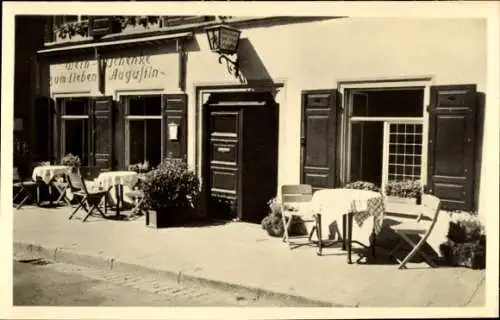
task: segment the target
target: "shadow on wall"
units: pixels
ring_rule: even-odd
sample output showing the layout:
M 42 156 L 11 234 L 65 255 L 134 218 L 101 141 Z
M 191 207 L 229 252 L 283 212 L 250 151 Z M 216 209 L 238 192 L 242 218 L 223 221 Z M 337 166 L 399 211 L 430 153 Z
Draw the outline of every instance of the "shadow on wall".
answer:
M 484 131 L 485 109 L 485 92 L 478 92 L 477 95 L 477 106 L 476 104 L 477 112 L 476 140 L 477 142 L 476 146 L 475 167 L 475 177 L 474 202 L 476 211 L 478 209 L 480 189 L 481 169 L 482 160 L 482 156 L 484 141 Z
M 249 86 L 261 87 L 264 86 L 271 88 L 275 88 L 275 84 L 272 77 L 249 39 L 245 38 L 241 38 L 239 44 L 240 72 L 239 81 Z M 275 92 L 272 92 L 274 97 Z

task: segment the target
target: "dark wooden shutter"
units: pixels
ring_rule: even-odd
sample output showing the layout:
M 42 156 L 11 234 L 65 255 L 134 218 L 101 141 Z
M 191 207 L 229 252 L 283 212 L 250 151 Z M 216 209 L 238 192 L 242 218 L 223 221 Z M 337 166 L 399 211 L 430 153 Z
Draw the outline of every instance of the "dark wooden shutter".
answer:
M 44 32 L 44 42 L 53 42 L 54 40 L 54 18 L 52 17 L 47 17 L 46 19 L 45 17 Z
M 93 16 L 89 17 L 89 36 L 94 37 L 101 37 L 105 35 L 110 34 L 113 32 L 113 18 L 109 16 Z
M 111 96 L 106 96 L 102 97 L 94 97 L 89 107 L 90 131 L 90 153 L 89 157 L 91 170 L 92 174 L 96 174 L 102 171 L 112 170 L 113 164 L 113 100 Z
M 450 210 L 474 210 L 474 172 L 476 136 L 476 85 L 448 85 L 431 87 L 431 104 L 429 110 L 428 172 L 428 191 L 441 199 L 443 207 Z
M 33 159 L 35 162 L 46 161 L 52 161 L 55 154 L 54 146 L 56 145 L 58 140 L 54 140 L 58 137 L 54 137 L 54 127 L 56 123 L 55 118 L 56 113 L 54 100 L 49 97 L 38 97 L 35 99 L 34 126 L 35 124 L 34 133 L 34 148 Z
M 301 183 L 310 184 L 315 189 L 335 187 L 336 179 L 336 173 L 335 158 L 337 135 L 337 114 L 336 101 L 337 94 L 336 90 L 312 90 L 312 91 L 302 91 L 302 112 L 301 135 Z
M 163 134 L 162 136 L 163 140 L 162 147 L 162 158 L 166 157 L 170 152 L 174 158 L 182 158 L 187 156 L 187 95 L 183 94 L 168 94 L 166 95 L 162 95 L 162 130 Z M 168 134 L 168 125 L 172 123 L 179 125 L 178 132 L 178 139 L 174 140 L 170 140 Z

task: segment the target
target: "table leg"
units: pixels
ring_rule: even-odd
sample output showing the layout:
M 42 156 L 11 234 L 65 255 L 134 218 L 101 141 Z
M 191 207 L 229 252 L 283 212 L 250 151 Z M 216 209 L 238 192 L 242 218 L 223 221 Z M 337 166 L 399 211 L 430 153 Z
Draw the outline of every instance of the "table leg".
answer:
M 117 186 L 116 184 L 117 196 L 117 201 L 116 216 L 119 217 L 120 215 L 120 206 L 122 206 L 124 201 L 123 198 L 123 186 L 122 184 L 118 184 Z
M 52 188 L 52 182 L 49 182 L 48 186 L 49 196 L 49 206 L 52 206 L 53 202 L 52 199 L 53 195 Z
M 353 213 L 351 212 L 348 213 L 347 222 L 347 235 L 348 233 L 347 239 L 348 259 L 348 264 L 352 264 L 351 256 L 352 250 L 352 241 L 353 217 Z
M 342 250 L 344 251 L 347 249 L 346 246 L 347 227 L 347 216 L 348 215 L 344 214 L 342 216 Z
M 115 185 L 116 205 L 116 216 L 118 217 L 120 214 L 120 198 L 121 200 L 120 193 L 120 184 L 116 184 L 118 185 Z

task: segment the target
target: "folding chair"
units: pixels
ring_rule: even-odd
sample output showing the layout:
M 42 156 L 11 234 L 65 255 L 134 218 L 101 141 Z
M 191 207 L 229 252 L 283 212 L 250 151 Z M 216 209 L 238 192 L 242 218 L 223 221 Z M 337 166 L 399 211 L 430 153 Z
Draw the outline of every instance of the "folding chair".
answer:
M 414 220 L 390 226 L 393 231 L 401 237 L 399 244 L 388 254 L 400 263 L 399 269 L 407 268 L 406 265 L 417 253 L 421 255 L 431 267 L 436 267 L 436 265 L 428 255 L 421 251 L 422 247 L 426 242 L 433 230 L 438 218 L 440 210 L 440 199 L 435 196 L 426 194 L 422 196 L 422 205 L 418 205 L 418 217 Z M 401 261 L 394 256 L 394 254 L 405 241 L 412 246 L 412 249 L 408 255 Z M 421 236 L 421 240 L 416 243 L 409 238 L 413 235 Z
M 86 211 L 86 214 L 82 221 L 84 223 L 93 212 L 96 209 L 102 217 L 106 219 L 107 204 L 106 197 L 111 187 L 106 190 L 93 190 L 89 191 L 82 176 L 79 174 L 73 173 L 69 173 L 68 178 L 69 188 L 75 197 L 81 198 L 80 202 L 76 209 L 72 213 L 69 217 L 70 220 L 81 207 Z M 100 202 L 104 202 L 104 212 L 99 208 Z
M 305 184 L 300 184 L 296 185 L 284 185 L 281 187 L 282 207 L 282 216 L 284 228 L 283 242 L 288 243 L 290 250 L 305 245 L 309 245 L 314 242 L 311 239 L 314 232 L 316 232 L 318 239 L 318 255 L 321 255 L 322 248 L 321 235 L 321 218 L 319 214 L 315 214 L 311 209 L 312 191 L 312 186 Z M 299 217 L 306 223 L 314 222 L 315 223 L 310 232 L 307 236 L 297 236 L 289 237 L 289 230 L 293 220 L 293 217 Z M 292 242 L 290 238 L 307 238 L 309 242 Z
M 28 188 L 32 188 L 36 186 L 36 182 L 29 180 L 24 180 L 21 176 L 17 167 L 14 167 L 13 172 L 13 187 L 18 189 L 13 198 L 13 202 L 15 202 L 17 198 L 24 195 L 24 196 L 21 201 L 20 201 L 16 207 L 17 210 L 19 210 L 29 198 L 34 199 L 33 195 Z

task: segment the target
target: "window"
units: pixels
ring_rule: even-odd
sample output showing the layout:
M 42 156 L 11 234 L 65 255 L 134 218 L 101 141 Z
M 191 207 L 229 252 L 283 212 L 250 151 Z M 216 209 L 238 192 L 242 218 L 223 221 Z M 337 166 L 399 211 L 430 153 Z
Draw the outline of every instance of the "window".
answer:
M 421 87 L 407 87 L 403 88 L 379 88 L 355 89 L 349 90 L 348 99 L 349 112 L 348 119 L 348 142 L 347 181 L 353 181 L 360 180 L 372 182 L 384 188 L 387 181 L 399 180 L 419 180 L 424 181 L 423 155 L 424 135 L 424 97 L 425 89 Z
M 71 153 L 80 157 L 83 166 L 89 166 L 89 118 L 88 114 L 89 100 L 88 98 L 63 98 L 58 101 L 61 112 L 61 148 L 62 156 Z
M 144 96 L 130 96 L 125 98 L 125 130 L 126 134 L 125 139 L 125 143 L 126 165 L 143 162 L 147 160 L 151 166 L 155 166 L 159 164 L 161 160 L 161 129 L 162 124 L 161 107 L 162 100 L 160 95 L 146 95 Z

